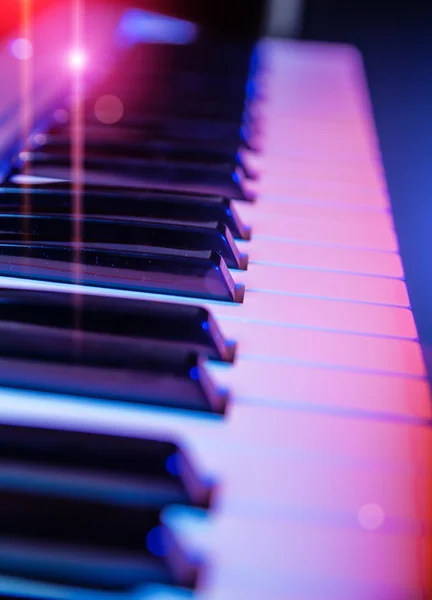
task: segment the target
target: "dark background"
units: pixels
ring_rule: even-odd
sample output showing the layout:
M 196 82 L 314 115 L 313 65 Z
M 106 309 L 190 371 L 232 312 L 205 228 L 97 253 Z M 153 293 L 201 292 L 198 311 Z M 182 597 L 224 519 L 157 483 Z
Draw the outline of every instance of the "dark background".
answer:
M 148 10 L 152 10 L 198 22 L 202 24 L 207 32 L 235 37 L 252 37 L 258 35 L 259 29 L 263 14 L 264 0 L 105 0 L 105 4 L 123 7 L 132 6 L 140 6 Z M 17 27 L 20 22 L 21 7 L 23 0 L 0 0 L 0 37 L 12 29 Z M 36 14 L 51 4 L 55 4 L 59 0 L 28 0 L 33 14 Z M 73 7 L 73 0 L 68 0 L 71 8 Z M 91 4 L 91 0 L 82 0 L 86 3 Z

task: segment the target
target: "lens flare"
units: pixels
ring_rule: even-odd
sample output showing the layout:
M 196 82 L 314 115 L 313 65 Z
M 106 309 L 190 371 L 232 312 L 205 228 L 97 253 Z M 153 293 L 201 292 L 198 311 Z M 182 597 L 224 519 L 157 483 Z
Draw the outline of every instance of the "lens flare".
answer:
M 69 59 L 69 64 L 72 69 L 76 71 L 82 71 L 85 67 L 87 60 L 86 55 L 82 49 L 75 49 L 70 52 Z

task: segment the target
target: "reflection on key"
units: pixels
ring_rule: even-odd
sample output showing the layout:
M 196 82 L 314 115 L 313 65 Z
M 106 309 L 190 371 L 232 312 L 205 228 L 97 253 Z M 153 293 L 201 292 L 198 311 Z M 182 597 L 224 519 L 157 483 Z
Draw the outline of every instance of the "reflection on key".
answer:
M 0 275 L 63 283 L 79 283 L 101 287 L 109 287 L 137 291 L 169 294 L 232 302 L 242 302 L 244 294 L 244 286 L 236 286 L 222 257 L 215 252 L 179 251 L 161 248 L 151 251 L 136 253 L 98 249 L 85 249 L 77 253 L 71 243 L 67 248 L 62 245 L 0 243 Z M 78 260 L 79 272 L 78 277 L 75 269 Z
M 120 401 L 218 413 L 225 411 L 226 393 L 217 389 L 207 372 L 202 359 L 195 353 L 166 344 L 162 347 L 154 344 L 152 340 L 127 338 L 115 335 L 108 336 L 81 330 L 78 324 L 76 329 L 55 329 L 50 327 L 24 326 L 19 323 L 6 321 L 1 323 L 0 356 L 0 385 L 10 387 L 81 396 L 90 396 Z
M 212 156 L 219 159 L 227 157 L 231 159 L 236 156 L 239 145 L 238 135 L 235 139 L 212 140 L 188 137 L 184 138 L 173 136 L 169 132 L 159 132 L 151 129 L 145 130 L 139 130 L 133 127 L 113 125 L 108 126 L 94 123 L 88 123 L 85 128 L 86 144 L 92 144 L 94 139 L 96 144 L 105 146 L 109 148 L 117 148 L 120 144 L 131 151 L 140 151 L 153 152 L 160 151 L 165 152 L 168 148 L 172 152 L 190 152 L 206 156 Z M 63 125 L 54 125 L 46 137 L 34 139 L 34 150 L 42 146 L 46 142 L 58 139 L 68 140 L 70 135 L 68 127 Z
M 88 186 L 83 190 L 82 205 L 83 214 L 90 217 L 135 219 L 171 220 L 189 223 L 219 222 L 227 226 L 234 238 L 250 239 L 250 228 L 242 222 L 234 203 L 227 197 L 207 195 L 172 193 L 154 190 L 150 192 L 144 191 Z M 33 215 L 64 215 L 73 214 L 73 191 L 70 185 L 57 183 L 28 188 L 13 187 L 0 190 L 0 212 L 5 213 L 17 213 L 23 209 L 25 197 L 30 206 Z
M 127 142 L 123 142 L 121 137 L 114 142 L 104 142 L 99 139 L 91 140 L 86 139 L 85 146 L 85 153 L 86 157 L 95 159 L 108 158 L 126 159 L 135 160 L 147 165 L 168 164 L 179 166 L 194 166 L 215 169 L 227 172 L 233 171 L 242 164 L 236 152 L 230 153 L 214 150 L 197 150 L 193 148 L 184 148 L 169 144 L 145 144 L 135 147 Z M 70 156 L 71 150 L 71 142 L 68 137 L 50 136 L 47 142 L 39 149 L 45 154 L 66 157 Z
M 223 224 L 215 222 L 207 223 L 184 223 L 176 221 L 160 221 L 149 219 L 132 222 L 102 218 L 80 217 L 80 243 L 83 248 L 100 248 L 110 251 L 123 250 L 140 253 L 160 248 L 199 251 L 217 251 L 229 267 L 245 269 L 247 264 L 247 256 L 240 253 L 228 228 Z M 75 241 L 74 234 L 77 219 L 68 215 L 57 216 L 1 214 L 0 241 L 4 243 L 9 241 L 16 242 L 52 244 L 60 244 L 64 247 L 68 247 Z
M 143 188 L 150 188 L 174 191 L 184 191 L 207 194 L 218 194 L 241 200 L 248 200 L 252 199 L 240 184 L 240 180 L 236 170 L 224 171 L 219 169 L 205 168 L 199 165 L 179 166 L 175 164 L 152 164 L 146 161 L 118 158 L 92 157 L 86 155 L 84 159 L 84 182 L 104 184 L 104 178 L 108 175 L 115 175 L 119 181 L 118 185 L 131 185 Z M 36 152 L 27 152 L 20 157 L 22 163 L 12 173 L 18 173 L 23 165 L 29 162 L 29 174 L 37 176 L 44 176 L 57 178 L 69 181 L 74 179 L 69 156 L 61 156 Z
M 210 489 L 200 478 L 182 449 L 177 444 L 165 441 L 32 427 L 0 424 L 0 453 L 1 459 L 0 486 L 6 484 L 13 490 L 44 490 L 56 494 L 61 493 L 69 497 L 85 496 L 94 500 L 116 502 L 133 506 L 162 507 L 175 503 L 206 507 L 209 503 Z
M 31 333 L 32 329 L 40 336 L 40 328 L 50 331 L 55 331 L 59 335 L 68 335 L 78 322 L 82 330 L 110 343 L 116 343 L 115 339 L 125 340 L 130 339 L 137 341 L 141 339 L 151 340 L 155 347 L 163 348 L 172 346 L 176 348 L 193 352 L 221 361 L 233 361 L 235 344 L 224 338 L 215 320 L 208 310 L 198 306 L 167 303 L 156 301 L 76 294 L 37 291 L 24 289 L 0 289 L 0 328 L 12 323 Z

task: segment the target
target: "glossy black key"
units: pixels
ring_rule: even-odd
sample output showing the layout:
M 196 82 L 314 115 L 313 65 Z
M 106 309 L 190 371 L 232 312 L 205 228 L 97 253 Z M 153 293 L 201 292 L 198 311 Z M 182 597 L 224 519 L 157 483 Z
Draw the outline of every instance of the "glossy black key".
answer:
M 144 85 L 125 86 L 119 94 L 122 98 L 123 112 L 122 120 L 128 122 L 130 115 L 143 115 L 146 119 L 159 120 L 165 116 L 178 119 L 199 119 L 222 123 L 233 123 L 240 124 L 245 106 L 244 96 L 226 94 L 225 99 L 220 91 L 212 96 L 210 90 L 206 90 L 200 93 L 190 93 L 183 91 L 179 91 L 178 95 L 167 85 Z M 85 115 L 87 120 L 93 121 L 98 100 L 105 90 L 101 90 L 87 99 L 85 103 Z M 99 114 L 103 114 L 103 104 L 99 104 Z
M 87 216 L 134 219 L 143 218 L 152 218 L 158 220 L 172 220 L 186 223 L 190 222 L 201 223 L 215 221 L 225 224 L 235 238 L 250 239 L 250 228 L 241 221 L 234 204 L 229 198 L 217 196 L 160 192 L 156 191 L 151 192 L 122 189 L 89 187 L 82 192 L 82 213 Z M 0 192 L 0 213 L 17 213 L 26 207 L 35 215 L 73 215 L 74 205 L 74 195 L 69 184 L 51 184 L 36 188 L 3 188 Z
M 146 339 L 102 335 L 79 329 L 79 312 L 76 328 L 58 330 L 51 327 L 24 326 L 20 323 L 4 321 L 0 323 L 0 385 L 11 387 L 80 396 L 95 397 L 111 400 L 217 413 L 225 411 L 226 393 L 216 387 L 206 370 L 203 359 L 196 354 L 167 343 L 163 348 Z
M 104 503 L 27 491 L 13 491 L 2 486 L 0 493 L 0 568 L 1 574 L 76 587 L 112 591 L 126 591 L 146 583 L 162 583 L 193 587 L 196 576 L 196 567 L 188 561 L 168 529 L 161 523 L 159 509 Z
M 122 250 L 141 253 L 161 248 L 188 251 L 217 251 L 229 267 L 243 269 L 247 267 L 247 255 L 240 253 L 228 228 L 223 223 L 187 223 L 142 218 L 138 221 L 119 221 L 115 219 L 87 217 L 83 216 L 79 219 L 69 216 L 50 216 L 30 215 L 26 216 L 2 213 L 0 217 L 0 242 L 18 242 L 68 245 L 75 242 L 75 227 L 78 220 L 80 229 L 80 243 L 83 248 L 99 248 L 111 251 Z
M 215 194 L 241 200 L 252 200 L 251 195 L 241 186 L 239 173 L 235 171 L 227 171 L 191 165 L 185 166 L 179 166 L 175 164 L 151 164 L 129 159 L 85 157 L 83 166 L 85 170 L 83 183 L 90 183 L 102 185 L 120 185 L 141 188 L 148 188 L 204 194 Z M 69 156 L 48 155 L 42 152 L 34 152 L 23 155 L 11 173 L 15 174 L 21 172 L 23 166 L 29 175 L 47 177 L 68 181 L 73 180 L 73 173 Z
M 243 302 L 244 287 L 235 284 L 225 263 L 220 255 L 215 252 L 200 252 L 159 249 L 155 252 L 132 253 L 99 249 L 77 249 L 72 247 L 52 246 L 40 244 L 0 243 L 0 275 L 62 283 L 80 283 L 88 285 L 162 294 L 168 294 L 231 302 Z
M 96 90 L 98 94 L 109 88 L 114 93 L 124 90 L 138 91 L 143 88 L 147 90 L 153 89 L 157 92 L 162 88 L 165 97 L 168 95 L 181 101 L 182 97 L 199 99 L 203 97 L 221 96 L 225 91 L 227 99 L 234 97 L 244 97 L 251 64 L 250 59 L 251 49 L 227 48 L 226 44 L 218 44 L 213 41 L 205 47 L 202 43 L 194 44 L 189 47 L 190 52 L 185 52 L 186 48 L 165 47 L 154 45 L 137 46 L 120 56 L 117 64 L 112 71 Z
M 216 74 L 210 72 L 204 73 L 190 72 L 167 72 L 143 73 L 146 66 L 134 63 L 128 58 L 127 65 L 120 67 L 113 72 L 98 85 L 93 88 L 85 101 L 89 109 L 93 108 L 98 100 L 108 94 L 118 94 L 121 99 L 125 109 L 125 114 L 131 108 L 144 114 L 152 115 L 152 110 L 163 111 L 167 114 L 176 114 L 213 117 L 240 118 L 245 102 L 247 79 L 245 75 L 237 77 Z M 98 107 L 103 107 L 103 101 Z
M 85 154 L 87 158 L 96 159 L 108 158 L 115 159 L 127 159 L 138 161 L 142 165 L 174 165 L 180 167 L 201 167 L 205 169 L 215 169 L 230 173 L 239 168 L 249 177 L 249 173 L 243 164 L 238 153 L 230 154 L 226 152 L 208 149 L 196 149 L 192 147 L 182 146 L 178 143 L 149 143 L 131 144 L 127 139 L 123 140 L 121 134 L 121 129 L 117 128 L 118 135 L 115 140 L 105 140 L 98 138 L 87 139 L 85 145 Z M 71 156 L 71 146 L 70 139 L 66 136 L 49 136 L 46 142 L 34 150 L 41 151 L 45 154 L 67 157 Z
M 227 121 L 223 120 L 216 120 L 209 118 L 179 117 L 162 115 L 153 117 L 136 113 L 123 118 L 120 125 L 128 127 L 133 127 L 146 132 L 152 132 L 159 135 L 164 135 L 179 139 L 191 139 L 226 140 L 236 140 L 241 143 L 240 131 L 242 123 L 240 119 L 235 119 Z M 90 113 L 84 124 L 98 124 L 99 122 L 94 113 Z
M 145 149 L 156 152 L 160 151 L 165 152 L 170 149 L 174 152 L 188 152 L 206 155 L 212 155 L 226 160 L 227 156 L 231 161 L 238 153 L 239 141 L 238 137 L 234 140 L 213 140 L 188 137 L 184 138 L 149 130 L 141 130 L 123 125 L 115 125 L 87 124 L 85 128 L 85 136 L 87 145 L 91 143 L 112 145 L 121 144 L 134 150 Z M 70 125 L 58 124 L 52 127 L 46 137 L 42 135 L 34 138 L 33 144 L 36 148 L 51 138 L 62 137 L 70 138 Z
M 92 500 L 118 502 L 126 505 L 162 508 L 171 504 L 184 504 L 208 508 L 210 497 L 210 486 L 199 477 L 185 453 L 177 444 L 167 441 L 34 427 L 0 424 L 0 456 L 3 473 L 9 474 L 8 485 L 16 489 L 27 490 L 30 480 L 36 489 L 40 486 L 45 492 L 84 497 Z
M 197 140 L 206 141 L 210 146 L 215 142 L 231 144 L 235 143 L 237 147 L 243 143 L 242 127 L 243 123 L 243 115 L 239 114 L 229 119 L 216 119 L 203 116 L 199 117 L 193 114 L 189 116 L 178 116 L 166 114 L 156 114 L 152 115 L 145 111 L 136 110 L 135 112 L 130 111 L 124 115 L 116 125 L 116 128 L 135 128 L 142 136 L 154 136 L 180 140 Z M 100 127 L 100 121 L 95 114 L 93 106 L 85 115 L 84 125 L 86 130 L 90 127 L 96 126 Z M 123 83 L 121 83 L 122 90 L 118 91 L 120 96 L 124 97 Z
M 173 347 L 186 351 L 193 352 L 215 360 L 230 362 L 234 359 L 235 343 L 225 340 L 216 322 L 207 309 L 198 306 L 149 300 L 137 300 L 125 298 L 21 289 L 0 288 L 0 327 L 7 327 L 12 323 L 29 333 L 34 330 L 36 335 L 40 335 L 41 328 L 54 330 L 56 336 L 69 336 L 69 332 L 79 324 L 80 330 L 114 345 L 117 339 L 121 341 L 130 340 L 151 340 L 154 347 L 162 349 Z

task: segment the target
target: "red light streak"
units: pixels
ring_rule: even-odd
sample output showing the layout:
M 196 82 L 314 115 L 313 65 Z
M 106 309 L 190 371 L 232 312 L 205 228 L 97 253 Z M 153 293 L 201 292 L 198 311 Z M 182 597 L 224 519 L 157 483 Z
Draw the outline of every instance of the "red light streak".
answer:
M 76 67 L 72 72 L 72 94 L 73 102 L 71 120 L 71 154 L 74 223 L 73 221 L 73 238 L 75 251 L 74 260 L 74 275 L 76 283 L 80 283 L 81 277 L 80 256 L 82 240 L 82 224 L 81 220 L 82 214 L 83 178 L 84 174 L 84 138 L 83 115 L 83 85 L 81 69 Z M 74 56 L 83 56 L 79 49 L 82 47 L 83 0 L 73 0 L 73 36 L 75 52 Z
M 73 244 L 74 248 L 73 257 L 73 275 L 74 283 L 80 284 L 82 280 L 82 269 L 80 260 L 82 245 L 82 214 L 84 167 L 84 134 L 83 111 L 83 87 L 82 70 L 85 60 L 85 56 L 82 50 L 83 36 L 83 22 L 84 0 L 72 0 L 73 4 L 72 11 L 72 24 L 74 49 L 71 54 L 70 63 L 72 70 L 72 100 L 71 123 L 71 171 L 73 202 Z M 78 353 L 81 343 L 81 299 L 80 294 L 75 294 L 75 301 L 74 322 L 75 328 L 75 341 Z
M 21 135 L 21 146 L 24 151 L 28 149 L 33 117 L 32 112 L 32 61 L 31 56 L 26 60 L 20 60 L 20 84 L 21 92 L 20 113 Z M 31 25 L 32 13 L 32 0 L 21 0 L 20 35 L 22 39 L 27 40 L 31 43 L 32 37 L 32 29 Z M 23 231 L 25 241 L 28 237 L 28 226 L 26 216 L 31 213 L 31 204 L 26 184 L 24 184 L 23 189 L 22 212 L 24 216 Z M 22 169 L 23 175 L 28 175 L 30 168 L 30 161 L 24 161 Z

